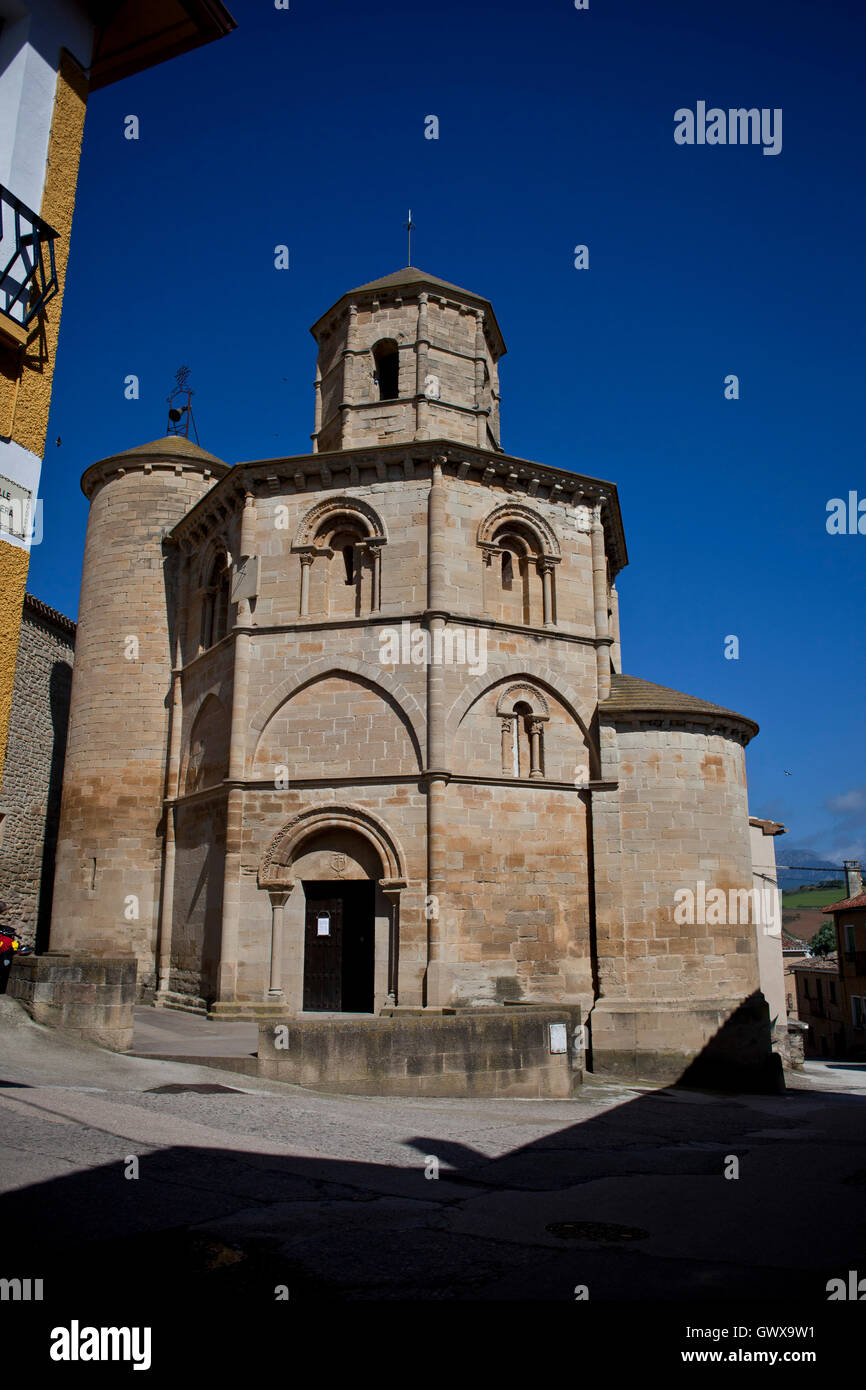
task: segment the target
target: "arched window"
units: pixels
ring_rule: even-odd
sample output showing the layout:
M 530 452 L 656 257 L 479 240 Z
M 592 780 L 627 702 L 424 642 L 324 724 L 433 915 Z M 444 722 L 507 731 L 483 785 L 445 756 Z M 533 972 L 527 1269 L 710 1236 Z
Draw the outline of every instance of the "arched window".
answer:
M 562 557 L 559 541 L 549 522 L 531 507 L 516 500 L 496 506 L 480 524 L 477 535 L 482 564 L 482 603 L 487 614 L 499 621 L 511 624 L 552 627 L 557 626 L 555 570 Z
M 228 630 L 228 618 L 230 598 L 231 570 L 227 555 L 223 551 L 214 559 L 202 597 L 201 646 L 204 650 L 214 645 L 224 637 Z
M 354 544 L 345 544 L 342 548 L 345 572 L 345 583 L 351 585 L 355 583 L 355 548 Z
M 524 701 L 519 701 L 514 706 L 514 713 L 516 717 L 512 720 L 513 756 L 513 776 L 518 777 L 528 777 L 530 765 L 530 745 L 528 721 L 532 714 L 531 706 Z
M 519 526 L 509 525 L 498 530 L 493 539 L 501 552 L 500 598 L 503 619 L 528 624 L 533 619 L 531 582 L 536 570 L 536 549 L 531 538 Z
M 366 537 L 359 526 L 352 520 L 340 516 L 324 526 L 315 540 L 316 546 L 325 550 L 329 556 L 326 582 L 327 594 L 321 596 L 326 599 L 327 611 L 330 616 L 360 616 L 365 606 L 362 592 L 364 573 L 362 544 Z
M 387 538 L 381 518 L 367 503 L 351 497 L 339 497 L 316 503 L 303 518 L 296 533 L 292 549 L 299 559 L 299 616 L 363 616 L 379 610 L 381 600 L 381 553 Z
M 373 349 L 375 371 L 374 380 L 378 388 L 378 399 L 383 401 L 399 398 L 399 351 L 397 343 L 391 339 L 385 339 L 377 343 Z
M 539 693 L 527 685 L 520 685 L 504 692 L 497 705 L 497 713 L 502 723 L 502 772 L 505 777 L 540 779 L 544 777 L 544 726 L 549 720 L 549 708 Z

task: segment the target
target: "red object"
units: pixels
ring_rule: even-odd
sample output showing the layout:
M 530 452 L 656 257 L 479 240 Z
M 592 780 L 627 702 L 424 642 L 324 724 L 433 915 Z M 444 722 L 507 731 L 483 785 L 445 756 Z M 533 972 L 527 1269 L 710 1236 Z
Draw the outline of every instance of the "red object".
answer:
M 19 947 L 19 943 L 16 937 L 0 931 L 0 953 L 4 953 L 8 951 L 17 951 Z

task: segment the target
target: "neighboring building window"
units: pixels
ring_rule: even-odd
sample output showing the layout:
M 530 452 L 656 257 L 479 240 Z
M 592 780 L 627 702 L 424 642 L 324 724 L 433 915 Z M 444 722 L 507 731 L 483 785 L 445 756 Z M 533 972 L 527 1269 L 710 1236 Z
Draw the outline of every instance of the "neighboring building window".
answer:
M 859 996 L 852 996 L 851 1000 L 852 1008 L 852 1018 L 854 1029 L 862 1029 L 866 1024 L 866 998 Z
M 398 398 L 399 392 L 399 352 L 397 344 L 394 340 L 383 340 L 375 345 L 373 352 L 375 367 L 375 381 L 378 387 L 378 399 L 384 401 Z
M 810 988 L 809 979 L 807 975 L 804 979 L 804 993 L 807 998 L 810 996 Z
M 834 982 L 829 982 L 828 989 L 829 987 L 829 992 L 830 1002 L 834 1004 L 837 1002 L 836 995 L 836 988 Z
M 845 951 L 847 959 L 850 961 L 854 959 L 856 954 L 855 943 L 855 934 L 853 924 L 849 923 L 844 925 L 845 939 Z

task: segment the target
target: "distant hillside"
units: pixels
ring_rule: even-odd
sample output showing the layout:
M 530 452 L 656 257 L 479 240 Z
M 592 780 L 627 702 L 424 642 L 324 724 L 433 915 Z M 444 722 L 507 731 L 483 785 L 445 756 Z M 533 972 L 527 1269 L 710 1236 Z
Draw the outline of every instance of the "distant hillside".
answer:
M 817 858 L 811 852 L 782 844 L 776 841 L 776 850 L 778 859 L 791 862 L 801 867 L 789 869 L 780 864 L 778 871 L 778 879 L 780 887 L 783 891 L 793 891 L 801 887 L 808 889 L 814 888 L 838 881 L 844 889 L 844 877 L 838 864 L 830 864 Z
M 789 934 L 807 943 L 829 919 L 821 909 L 845 896 L 846 888 L 844 880 L 837 881 L 825 879 L 813 888 L 799 886 L 792 891 L 782 891 L 782 925 Z
M 800 886 L 793 891 L 783 890 L 782 897 L 782 909 L 803 907 L 810 908 L 819 908 L 840 900 L 846 895 L 846 886 L 843 880 L 826 886 L 810 888 Z

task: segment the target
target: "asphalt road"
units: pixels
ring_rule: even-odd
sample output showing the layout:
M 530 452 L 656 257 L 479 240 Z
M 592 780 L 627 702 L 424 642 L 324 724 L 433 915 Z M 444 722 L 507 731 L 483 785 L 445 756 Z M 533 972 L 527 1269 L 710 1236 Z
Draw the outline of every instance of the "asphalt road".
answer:
M 0 1222 L 3 1274 L 45 1278 L 47 1294 L 62 1308 L 86 1286 L 92 1300 L 206 1297 L 217 1308 L 225 1298 L 236 1311 L 273 1303 L 278 1289 L 292 1300 L 573 1300 L 582 1287 L 590 1300 L 735 1300 L 802 1299 L 826 1302 L 826 1282 L 858 1266 L 866 1273 L 866 1069 L 813 1064 L 784 1096 L 737 1096 L 587 1083 L 578 1101 L 420 1100 L 326 1096 L 213 1068 L 110 1054 L 34 1025 L 12 1000 L 0 999 Z

